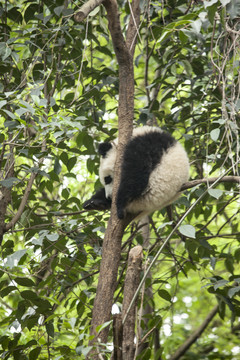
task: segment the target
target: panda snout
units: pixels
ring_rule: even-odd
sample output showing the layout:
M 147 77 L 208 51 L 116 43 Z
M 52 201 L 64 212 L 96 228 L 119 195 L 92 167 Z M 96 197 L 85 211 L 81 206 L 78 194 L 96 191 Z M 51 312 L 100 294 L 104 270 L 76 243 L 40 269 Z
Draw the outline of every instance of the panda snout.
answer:
M 105 185 L 105 195 L 107 199 L 111 200 L 112 198 L 112 185 L 108 184 L 110 185 Z

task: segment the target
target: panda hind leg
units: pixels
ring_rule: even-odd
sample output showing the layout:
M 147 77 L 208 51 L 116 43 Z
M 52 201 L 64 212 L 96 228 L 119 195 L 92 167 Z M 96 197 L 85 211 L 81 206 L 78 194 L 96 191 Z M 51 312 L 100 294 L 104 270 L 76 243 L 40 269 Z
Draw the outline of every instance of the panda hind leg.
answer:
M 134 195 L 134 191 L 131 190 L 127 181 L 122 179 L 118 190 L 117 197 L 116 205 L 117 209 L 117 214 L 119 219 L 123 219 L 126 215 L 126 208 L 129 203 L 134 200 L 135 196 Z

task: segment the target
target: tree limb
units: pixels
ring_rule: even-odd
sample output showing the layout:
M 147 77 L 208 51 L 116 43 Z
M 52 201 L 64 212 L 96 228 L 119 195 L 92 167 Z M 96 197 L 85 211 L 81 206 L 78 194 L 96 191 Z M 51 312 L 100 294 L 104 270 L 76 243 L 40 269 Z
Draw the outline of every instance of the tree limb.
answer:
M 199 338 L 210 322 L 218 312 L 218 305 L 216 305 L 210 312 L 207 316 L 203 322 L 199 327 L 177 350 L 170 358 L 169 360 L 176 360 L 180 359 L 180 357 L 186 353 L 186 352 L 195 341 Z
M 189 181 L 183 184 L 181 188 L 181 191 L 188 189 L 203 183 L 210 184 L 214 183 L 218 178 L 219 177 L 215 177 L 211 178 L 206 178 Z M 219 184 L 221 182 L 230 182 L 239 183 L 240 185 L 240 176 L 225 176 L 219 180 Z

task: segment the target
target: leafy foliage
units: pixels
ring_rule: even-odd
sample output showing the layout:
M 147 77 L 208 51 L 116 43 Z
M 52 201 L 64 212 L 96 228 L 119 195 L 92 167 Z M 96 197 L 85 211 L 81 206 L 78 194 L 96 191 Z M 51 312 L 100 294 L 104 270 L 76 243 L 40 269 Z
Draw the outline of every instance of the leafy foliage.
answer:
M 107 27 L 104 9 L 100 6 L 81 24 L 75 23 L 73 16 L 77 8 L 74 3 L 61 0 L 8 2 L 1 0 L 0 80 L 0 207 L 0 233 L 3 237 L 0 268 L 0 353 L 2 359 L 84 359 L 88 351 L 89 327 L 101 256 L 101 247 L 108 214 L 83 211 L 82 204 L 99 185 L 97 178 L 98 167 L 97 142 L 107 137 L 114 138 L 117 129 L 118 83 L 117 65 Z M 239 168 L 239 26 L 240 2 L 224 0 L 187 2 L 180 0 L 170 0 L 163 2 L 143 3 L 138 45 L 135 57 L 135 123 L 139 125 L 150 121 L 172 132 L 185 146 L 191 160 L 191 179 L 216 176 L 226 171 L 237 176 Z M 165 358 L 174 352 L 201 323 L 215 303 L 219 303 L 219 315 L 202 336 L 181 359 L 236 359 L 239 352 L 240 280 L 239 191 L 236 184 L 224 183 L 211 190 L 187 217 L 159 259 L 146 286 L 152 289 L 152 297 L 145 296 L 143 306 L 151 304 L 153 314 L 145 314 L 140 321 L 143 333 L 148 335 L 146 349 L 139 355 L 139 359 Z M 177 221 L 191 204 L 198 199 L 204 190 L 205 184 L 185 192 L 174 207 L 173 217 L 169 220 L 165 210 L 152 216 L 150 244 L 145 253 L 145 260 L 152 258 Z M 122 260 L 115 302 L 121 304 L 125 264 L 130 246 L 143 241 L 141 233 L 133 226 L 128 229 L 123 240 Z M 123 30 L 130 15 L 129 2 L 119 3 Z M 156 333 L 153 329 L 161 331 L 161 347 L 156 348 Z M 110 354 L 110 347 L 106 347 L 106 354 Z

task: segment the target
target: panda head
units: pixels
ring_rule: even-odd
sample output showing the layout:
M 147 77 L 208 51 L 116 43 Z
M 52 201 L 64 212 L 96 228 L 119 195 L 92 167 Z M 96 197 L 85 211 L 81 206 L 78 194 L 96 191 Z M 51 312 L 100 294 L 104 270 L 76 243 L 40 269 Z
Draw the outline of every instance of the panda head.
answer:
M 98 151 L 101 157 L 100 156 L 100 161 L 99 174 L 100 180 L 105 189 L 105 195 L 107 199 L 108 199 L 112 198 L 113 182 L 114 172 L 115 160 L 116 162 L 117 146 L 116 141 L 111 143 L 110 142 L 100 143 L 99 146 Z

